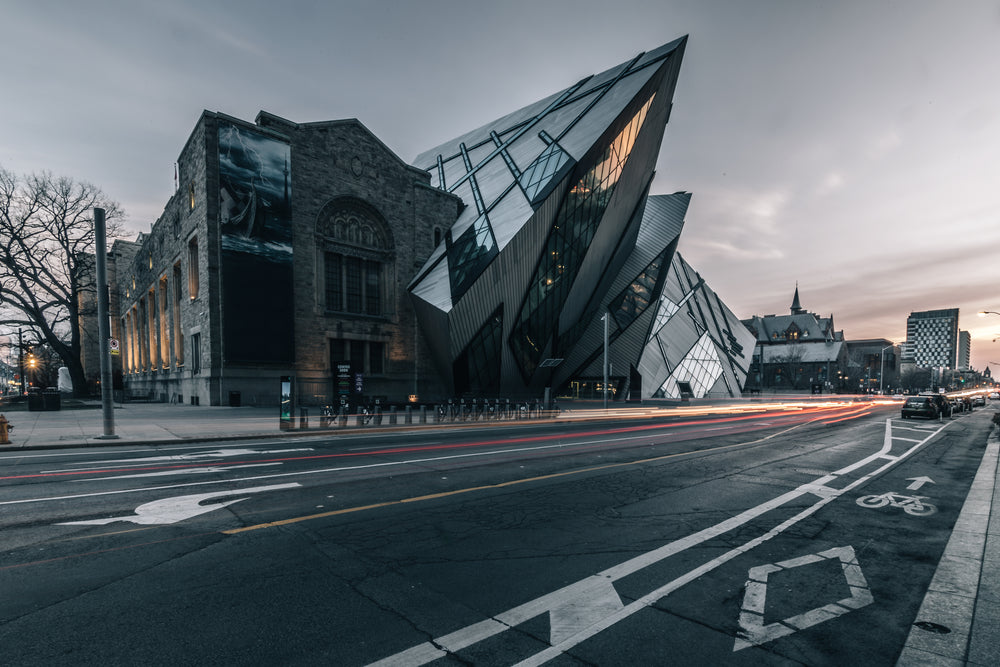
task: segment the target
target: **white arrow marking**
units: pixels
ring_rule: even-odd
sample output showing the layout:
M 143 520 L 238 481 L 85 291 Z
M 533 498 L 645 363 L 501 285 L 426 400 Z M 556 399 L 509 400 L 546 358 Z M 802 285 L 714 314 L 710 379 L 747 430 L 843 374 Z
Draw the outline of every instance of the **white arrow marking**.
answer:
M 116 479 L 123 479 L 166 476 L 197 474 L 216 473 L 222 473 L 244 468 L 266 467 L 279 466 L 284 465 L 280 462 L 268 463 L 250 464 L 221 467 L 214 466 L 199 468 L 190 468 L 178 470 L 171 470 L 149 473 L 139 473 L 128 475 L 120 475 L 96 478 L 90 478 L 78 480 L 73 480 L 74 482 L 101 481 Z
M 181 461 L 186 461 L 204 459 L 214 459 L 241 456 L 246 456 L 314 451 L 314 448 L 300 448 L 269 450 L 259 450 L 241 448 L 237 449 L 222 449 L 186 454 L 111 460 L 105 460 L 90 462 L 73 462 L 76 466 L 91 466 L 100 465 L 104 467 L 118 466 L 127 467 L 154 462 Z M 59 470 L 42 472 L 61 472 Z
M 921 488 L 924 484 L 929 483 L 933 484 L 934 482 L 931 478 L 924 476 L 923 477 L 911 478 L 907 478 L 907 481 L 913 481 L 907 488 L 909 490 L 917 490 Z
M 243 489 L 182 496 L 159 500 L 144 504 L 136 508 L 134 515 L 128 516 L 60 523 L 56 525 L 104 525 L 119 521 L 130 522 L 141 525 L 156 525 L 171 524 L 213 511 L 247 499 L 246 497 L 208 505 L 200 505 L 202 501 L 216 498 L 248 493 L 258 493 L 267 491 L 299 487 L 299 482 Z

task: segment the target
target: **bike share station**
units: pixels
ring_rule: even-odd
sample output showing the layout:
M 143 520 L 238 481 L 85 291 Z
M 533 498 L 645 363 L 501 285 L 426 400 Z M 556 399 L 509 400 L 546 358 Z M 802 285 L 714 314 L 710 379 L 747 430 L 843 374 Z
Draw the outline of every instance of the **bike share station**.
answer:
M 483 421 L 512 421 L 526 419 L 554 418 L 561 412 L 552 400 L 546 408 L 546 402 L 540 399 L 526 400 L 475 398 L 454 398 L 430 406 L 407 404 L 403 406 L 403 423 L 407 425 L 415 423 L 428 424 L 428 411 L 432 414 L 433 424 Z M 334 403 L 314 406 L 319 410 L 318 426 L 322 428 L 347 427 L 349 417 L 353 416 L 356 427 L 382 425 L 387 412 L 389 426 L 398 424 L 398 405 L 389 405 L 385 396 L 364 396 L 364 374 L 352 368 L 349 362 L 337 362 L 335 366 Z M 279 421 L 281 430 L 303 430 L 309 428 L 309 406 L 301 404 L 295 376 L 281 376 L 280 381 L 280 402 Z

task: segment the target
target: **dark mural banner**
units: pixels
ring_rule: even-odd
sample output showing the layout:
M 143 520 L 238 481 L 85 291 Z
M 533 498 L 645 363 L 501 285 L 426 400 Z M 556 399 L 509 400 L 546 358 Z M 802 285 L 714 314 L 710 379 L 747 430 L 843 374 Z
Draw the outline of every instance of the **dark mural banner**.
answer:
M 289 363 L 294 362 L 292 232 L 290 197 L 290 148 L 287 143 L 228 122 L 219 121 L 220 213 L 224 355 L 227 361 Z

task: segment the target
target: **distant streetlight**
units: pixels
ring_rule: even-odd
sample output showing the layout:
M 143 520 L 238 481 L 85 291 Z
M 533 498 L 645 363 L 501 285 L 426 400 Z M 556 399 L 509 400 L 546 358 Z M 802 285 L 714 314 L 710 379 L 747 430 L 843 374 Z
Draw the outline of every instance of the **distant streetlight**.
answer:
M 880 395 L 883 394 L 883 387 L 884 365 L 884 351 L 893 347 L 894 347 L 894 344 L 890 344 L 880 350 L 880 355 L 881 359 L 880 364 L 880 373 L 879 380 L 880 392 L 879 390 Z
M 988 314 L 1000 315 L 1000 312 L 984 310 L 978 312 L 978 316 L 980 317 L 984 317 Z

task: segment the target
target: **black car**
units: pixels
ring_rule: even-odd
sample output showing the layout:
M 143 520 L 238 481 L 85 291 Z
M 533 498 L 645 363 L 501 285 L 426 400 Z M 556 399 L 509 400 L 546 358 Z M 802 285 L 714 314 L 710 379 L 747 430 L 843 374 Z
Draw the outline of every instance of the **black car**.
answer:
M 908 397 L 902 408 L 902 418 L 906 419 L 917 416 L 931 419 L 935 419 L 944 416 L 951 416 L 951 408 L 950 404 L 944 396 L 939 394 L 933 395 L 924 395 Z

